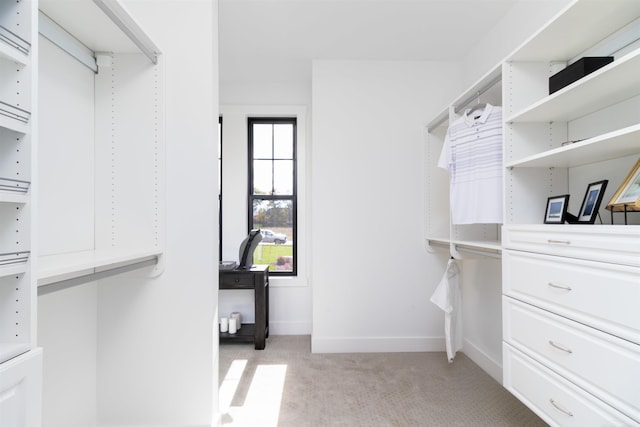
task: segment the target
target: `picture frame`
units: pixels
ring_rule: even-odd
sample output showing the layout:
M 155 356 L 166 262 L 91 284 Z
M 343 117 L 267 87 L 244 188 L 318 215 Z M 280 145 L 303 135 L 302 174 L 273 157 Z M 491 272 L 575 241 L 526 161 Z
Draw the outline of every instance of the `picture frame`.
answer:
M 548 198 L 545 213 L 544 224 L 562 224 L 565 222 L 567 211 L 569 199 L 569 195 L 560 195 L 558 196 L 553 196 Z
M 589 184 L 582 202 L 579 213 L 576 220 L 576 223 L 581 224 L 593 224 L 598 214 L 600 207 L 608 182 L 608 180 L 603 180 L 595 182 Z
M 614 212 L 627 211 L 640 211 L 640 160 L 639 158 L 625 179 L 616 191 L 607 205 L 606 209 Z

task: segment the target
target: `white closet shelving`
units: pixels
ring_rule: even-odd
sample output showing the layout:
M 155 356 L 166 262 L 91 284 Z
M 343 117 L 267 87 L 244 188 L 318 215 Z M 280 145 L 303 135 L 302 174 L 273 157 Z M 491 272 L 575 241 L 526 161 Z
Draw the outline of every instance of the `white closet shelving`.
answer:
M 481 224 L 459 225 L 451 224 L 448 172 L 438 168 L 437 164 L 445 139 L 446 132 L 449 125 L 459 118 L 466 107 L 471 107 L 478 102 L 501 106 L 501 66 L 496 66 L 466 90 L 430 121 L 427 126 L 428 132 L 425 165 L 427 194 L 425 212 L 425 225 L 427 246 L 448 249 L 455 258 L 462 258 L 461 252 L 492 256 L 499 254 L 501 249 L 499 224 Z
M 35 343 L 35 326 L 33 257 L 34 247 L 31 231 L 35 199 L 34 190 L 31 186 L 36 141 L 34 120 L 36 104 L 35 97 L 35 86 L 37 79 L 33 56 L 38 54 L 34 40 L 36 32 L 33 20 L 35 3 L 27 1 L 13 2 L 3 2 L 0 6 L 0 364 L 34 347 Z
M 36 348 L 36 301 L 35 258 L 37 251 L 32 230 L 37 203 L 36 185 L 33 185 L 37 142 L 37 2 L 25 0 L 0 1 L 0 397 L 0 425 L 40 425 L 39 411 L 42 355 L 40 349 Z
M 640 265 L 640 217 L 630 216 L 631 225 L 621 225 L 620 217 L 606 215 L 604 207 L 640 155 L 640 2 L 634 0 L 578 1 L 573 2 L 506 59 L 503 65 L 504 114 L 505 196 L 503 238 L 503 334 L 504 386 L 551 425 L 576 425 L 597 424 L 640 425 L 640 401 L 636 386 L 640 380 L 640 320 L 637 309 Z M 602 224 L 542 224 L 548 197 L 570 194 L 569 212 L 577 215 L 588 184 L 602 180 L 609 180 L 600 211 Z M 584 56 L 614 56 L 613 62 L 550 95 L 547 81 L 560 64 L 570 64 Z
M 85 210 L 88 217 L 93 211 L 95 216 L 94 223 L 85 228 L 85 235 L 75 234 L 76 245 L 71 246 L 62 241 L 58 250 L 51 237 L 40 258 L 37 276 L 40 293 L 49 292 L 42 288 L 64 281 L 71 283 L 68 279 L 83 278 L 87 281 L 104 277 L 105 270 L 121 271 L 123 266 L 147 266 L 150 260 L 160 260 L 163 251 L 164 195 L 164 164 L 162 72 L 159 50 L 129 15 L 119 2 L 111 0 L 96 1 L 84 0 L 68 1 L 40 0 L 40 9 L 47 22 L 51 21 L 89 49 L 96 63 L 87 65 L 100 70 L 95 75 L 95 98 L 93 156 L 95 163 L 85 178 L 94 182 L 93 199 L 78 200 L 79 211 Z M 48 163 L 43 158 L 41 166 L 42 174 L 63 181 L 58 164 Z M 54 202 L 44 197 L 43 208 L 51 215 L 58 215 L 61 223 L 71 226 L 63 213 L 55 212 Z M 43 35 L 58 45 L 57 36 Z M 69 172 L 68 182 L 78 178 Z M 75 154 L 71 151 L 68 158 L 73 163 Z M 51 144 L 65 143 L 52 138 Z M 71 194 L 66 200 L 74 200 Z M 156 273 L 162 267 L 156 266 Z
M 14 0 L 0 2 L 0 397 L 0 425 L 40 425 L 42 351 L 36 347 L 37 295 L 154 264 L 154 274 L 159 272 L 164 240 L 164 181 L 163 72 L 158 50 L 117 0 Z M 83 76 L 77 82 L 68 76 Z M 56 60 L 48 62 L 50 55 L 57 55 Z
M 551 425 L 578 425 L 597 424 L 640 425 L 640 401 L 636 386 L 640 381 L 640 319 L 636 308 L 640 273 L 640 214 L 630 213 L 627 226 L 618 212 L 609 217 L 604 208 L 640 155 L 640 2 L 633 0 L 575 0 L 430 122 L 426 153 L 427 187 L 425 226 L 429 246 L 449 248 L 452 256 L 461 257 L 459 252 L 492 253 L 502 259 L 502 369 L 504 386 Z M 504 119 L 504 225 L 494 231 L 482 225 L 454 226 L 441 219 L 449 217 L 448 175 L 437 170 L 437 159 L 443 143 L 447 125 L 457 117 L 458 105 L 472 101 L 475 93 L 491 84 L 499 75 Z M 597 224 L 542 224 L 548 197 L 570 194 L 569 212 L 577 214 L 589 183 L 608 180 Z M 561 68 L 585 56 L 613 56 L 615 61 L 550 95 L 548 78 Z M 494 300 L 483 292 L 475 296 Z M 465 304 L 476 304 L 467 298 Z

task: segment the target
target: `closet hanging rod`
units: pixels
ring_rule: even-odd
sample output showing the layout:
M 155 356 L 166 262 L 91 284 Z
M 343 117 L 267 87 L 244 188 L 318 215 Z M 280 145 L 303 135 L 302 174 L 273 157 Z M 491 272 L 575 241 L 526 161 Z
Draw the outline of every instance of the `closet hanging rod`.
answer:
M 39 22 L 38 26 L 40 34 L 81 63 L 97 74 L 98 68 L 95 58 L 95 53 L 88 48 L 49 17 L 41 11 L 39 11 Z
M 145 260 L 122 266 L 99 271 L 80 276 L 59 281 L 44 285 L 38 286 L 38 296 L 47 294 L 79 285 L 113 276 L 119 274 L 150 266 L 156 265 L 158 262 L 158 256 L 153 256 L 152 258 Z
M 468 96 L 461 102 L 457 103 L 454 107 L 454 112 L 458 113 L 461 111 L 474 100 L 478 99 L 478 97 L 485 93 L 502 80 L 502 76 L 499 75 L 490 80 L 474 93 Z
M 501 259 L 501 252 L 499 249 L 479 248 L 477 249 L 464 246 L 460 246 L 454 243 L 453 245 L 456 251 L 461 252 L 465 252 L 477 255 Z M 446 249 L 450 249 L 450 245 L 445 243 L 434 241 L 429 240 L 429 246 L 438 247 Z

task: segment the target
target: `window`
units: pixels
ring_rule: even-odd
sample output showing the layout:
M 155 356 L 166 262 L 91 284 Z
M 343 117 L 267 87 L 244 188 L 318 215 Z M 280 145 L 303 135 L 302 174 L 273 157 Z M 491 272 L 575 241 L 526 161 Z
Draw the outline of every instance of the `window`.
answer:
M 248 199 L 249 215 L 249 229 L 260 228 L 262 235 L 262 241 L 254 253 L 254 264 L 270 264 L 270 274 L 288 276 L 297 275 L 296 249 L 297 223 L 296 154 L 296 118 L 248 118 L 249 160 L 249 195 Z

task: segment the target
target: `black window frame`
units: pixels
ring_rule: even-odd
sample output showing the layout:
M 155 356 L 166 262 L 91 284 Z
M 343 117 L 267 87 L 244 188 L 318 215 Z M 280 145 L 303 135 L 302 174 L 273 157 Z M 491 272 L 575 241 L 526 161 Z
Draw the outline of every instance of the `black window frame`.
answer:
M 297 276 L 298 272 L 297 239 L 298 234 L 297 211 L 297 172 L 298 168 L 297 153 L 297 117 L 248 117 L 247 121 L 248 125 L 248 185 L 247 191 L 248 233 L 253 227 L 253 206 L 254 200 L 290 200 L 292 204 L 292 233 L 293 237 L 292 246 L 293 266 L 291 271 L 286 271 L 270 270 L 269 274 L 273 276 Z M 292 159 L 283 159 L 286 160 L 293 160 L 293 186 L 291 195 L 257 194 L 253 194 L 253 175 L 254 171 L 253 166 L 253 124 L 289 124 L 293 125 L 293 150 Z M 272 157 L 272 161 L 279 160 Z
M 222 261 L 223 224 L 222 205 L 223 199 L 222 201 L 223 170 L 223 155 L 222 151 L 223 143 L 223 119 L 220 114 L 218 122 L 218 143 L 219 151 L 218 155 L 219 177 L 218 200 L 218 215 L 219 237 L 219 261 Z

